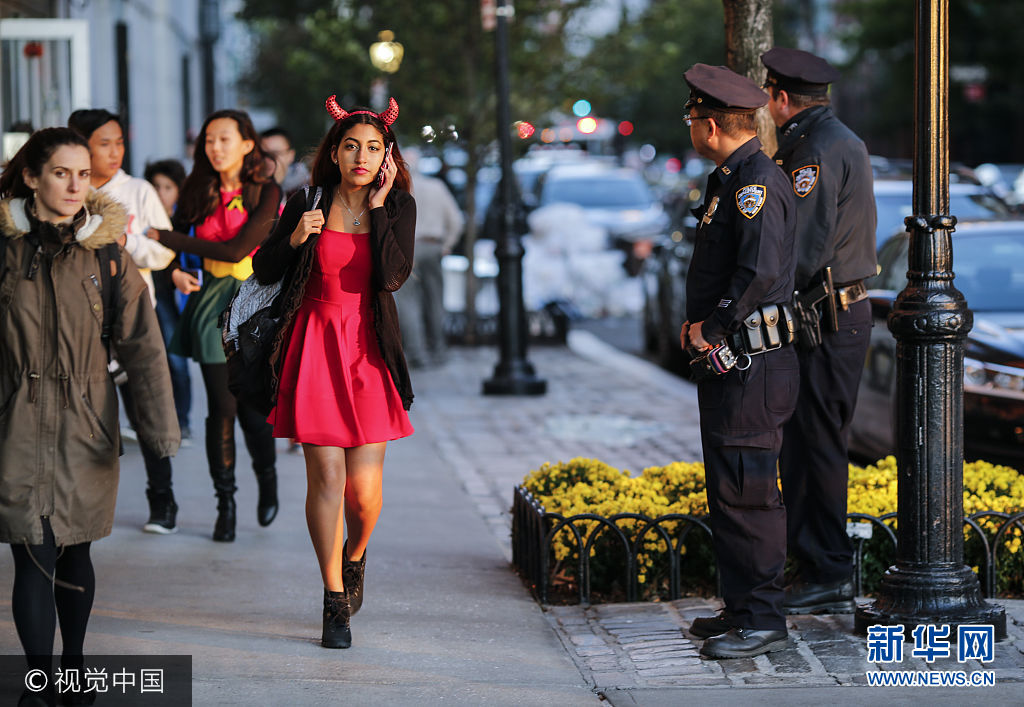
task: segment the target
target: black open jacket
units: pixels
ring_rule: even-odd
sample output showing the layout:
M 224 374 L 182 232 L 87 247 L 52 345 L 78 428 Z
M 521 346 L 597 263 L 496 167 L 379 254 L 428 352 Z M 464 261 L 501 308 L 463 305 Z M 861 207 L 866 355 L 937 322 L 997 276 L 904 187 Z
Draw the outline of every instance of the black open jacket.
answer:
M 411 194 L 396 187 L 391 190 L 383 206 L 370 211 L 370 239 L 373 267 L 371 286 L 375 292 L 373 308 L 379 348 L 406 410 L 410 408 L 414 397 L 403 350 L 396 306 L 392 293 L 400 288 L 411 273 L 413 261 L 416 206 Z M 289 239 L 306 208 L 306 193 L 301 189 L 289 199 L 272 233 L 253 258 L 254 273 L 261 285 L 282 281 L 282 292 L 276 302 L 282 318 L 270 359 L 276 392 L 281 367 L 285 358 L 292 321 L 301 304 L 315 257 L 315 248 L 320 234 L 312 234 L 299 248 L 292 248 Z M 330 212 L 334 191 L 333 187 L 325 187 L 320 206 L 326 219 Z

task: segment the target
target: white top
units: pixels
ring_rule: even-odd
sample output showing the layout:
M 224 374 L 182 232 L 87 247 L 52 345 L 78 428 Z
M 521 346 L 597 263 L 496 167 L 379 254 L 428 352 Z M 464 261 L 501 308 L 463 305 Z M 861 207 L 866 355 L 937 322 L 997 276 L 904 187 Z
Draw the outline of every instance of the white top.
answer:
M 416 217 L 415 236 L 416 240 L 429 239 L 440 241 L 445 251 L 449 250 L 458 240 L 464 226 L 464 217 L 449 189 L 442 180 L 412 171 L 412 192 L 416 202 Z
M 126 208 L 129 216 L 125 247 L 149 287 L 151 299 L 155 307 L 155 293 L 151 269 L 165 269 L 174 259 L 177 253 L 145 235 L 147 229 L 172 230 L 172 225 L 155 189 L 150 183 L 143 179 L 132 177 L 119 168 L 117 173 L 97 190 L 114 198 Z

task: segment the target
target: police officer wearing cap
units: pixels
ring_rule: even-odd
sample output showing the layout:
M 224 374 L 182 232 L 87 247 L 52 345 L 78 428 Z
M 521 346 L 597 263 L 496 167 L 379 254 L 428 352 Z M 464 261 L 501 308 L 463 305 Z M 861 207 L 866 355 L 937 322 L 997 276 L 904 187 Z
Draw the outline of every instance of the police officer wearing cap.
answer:
M 755 112 L 769 97 L 753 82 L 723 67 L 696 64 L 684 74 L 691 91 L 686 118 L 695 151 L 719 165 L 708 179 L 703 205 L 694 211 L 699 220 L 694 249 L 686 280 L 686 321 L 681 332 L 681 342 L 686 349 L 709 352 L 725 342 L 742 361 L 724 373 L 698 382 L 701 435 L 715 555 L 725 607 L 718 616 L 695 619 L 690 632 L 706 640 L 700 653 L 711 658 L 751 657 L 783 648 L 788 639 L 783 609 L 783 575 L 785 560 L 785 514 L 777 484 L 777 462 L 782 440 L 782 427 L 793 411 L 797 397 L 798 365 L 794 346 L 784 346 L 756 355 L 745 355 L 736 338 L 746 318 L 761 308 L 789 302 L 794 284 L 795 256 L 795 197 L 786 175 L 764 152 L 756 135 Z
M 775 159 L 787 176 L 796 204 L 798 256 L 796 289 L 807 293 L 819 285 L 829 267 L 834 293 L 821 304 L 820 343 L 812 348 L 799 345 L 800 389 L 796 412 L 785 427 L 780 469 L 787 520 L 788 550 L 796 564 L 799 579 L 786 588 L 785 607 L 788 613 L 849 613 L 855 610 L 851 544 L 846 532 L 848 469 L 848 428 L 852 418 L 870 336 L 871 309 L 862 280 L 876 273 L 876 216 L 871 165 L 864 143 L 832 113 L 827 87 L 840 75 L 827 61 L 801 50 L 775 47 L 760 57 L 768 72 L 765 87 L 772 97 L 767 107 L 778 129 L 779 146 Z

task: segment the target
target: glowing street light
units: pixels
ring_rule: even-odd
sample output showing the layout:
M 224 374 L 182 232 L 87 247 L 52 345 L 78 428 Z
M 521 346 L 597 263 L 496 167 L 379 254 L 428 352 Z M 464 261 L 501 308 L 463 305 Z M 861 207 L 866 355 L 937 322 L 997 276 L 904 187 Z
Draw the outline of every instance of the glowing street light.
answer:
M 383 72 L 391 74 L 396 72 L 399 68 L 404 55 L 404 48 L 402 44 L 394 41 L 395 34 L 389 30 L 384 30 L 378 33 L 379 41 L 372 44 L 369 50 L 370 59 L 374 67 Z

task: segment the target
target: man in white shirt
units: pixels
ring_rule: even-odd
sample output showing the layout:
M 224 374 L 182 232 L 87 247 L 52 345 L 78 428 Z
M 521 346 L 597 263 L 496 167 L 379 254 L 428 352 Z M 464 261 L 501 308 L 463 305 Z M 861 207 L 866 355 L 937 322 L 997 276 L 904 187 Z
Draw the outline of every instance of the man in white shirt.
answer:
M 175 258 L 175 251 L 144 235 L 151 228 L 171 230 L 170 220 L 153 186 L 146 181 L 126 174 L 122 168 L 124 153 L 124 132 L 119 116 L 102 109 L 85 109 L 72 112 L 67 125 L 88 140 L 91 159 L 91 187 L 112 196 L 126 208 L 129 218 L 124 246 L 148 285 L 152 304 L 157 306 L 151 270 L 166 268 Z M 176 531 L 176 506 L 171 485 L 171 458 L 160 457 L 140 441 L 147 474 L 147 496 L 150 507 L 150 517 L 143 530 L 151 533 L 168 534 Z M 135 417 L 134 404 L 145 405 L 147 401 L 130 399 L 125 385 L 121 390 L 129 420 Z
M 422 174 L 416 169 L 417 155 L 411 150 L 406 150 L 404 157 L 411 168 L 412 192 L 416 202 L 415 254 L 412 274 L 400 290 L 395 293 L 402 334 L 404 352 L 409 366 L 415 368 L 442 363 L 446 354 L 446 343 L 444 329 L 443 283 L 441 261 L 459 239 L 465 222 L 464 217 L 446 184 L 440 179 Z
M 88 139 L 92 160 L 91 183 L 94 188 L 115 198 L 127 209 L 129 216 L 125 247 L 150 289 L 151 299 L 156 306 L 151 271 L 163 269 L 173 261 L 176 252 L 145 236 L 147 229 L 172 230 L 170 220 L 154 188 L 146 180 L 129 176 L 122 168 L 124 153 L 123 129 L 118 116 L 102 109 L 88 109 L 73 112 L 68 125 Z

